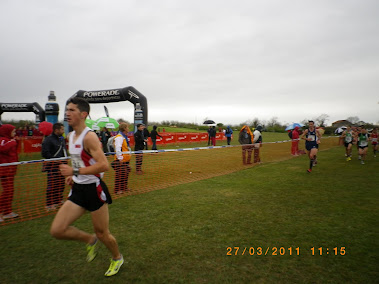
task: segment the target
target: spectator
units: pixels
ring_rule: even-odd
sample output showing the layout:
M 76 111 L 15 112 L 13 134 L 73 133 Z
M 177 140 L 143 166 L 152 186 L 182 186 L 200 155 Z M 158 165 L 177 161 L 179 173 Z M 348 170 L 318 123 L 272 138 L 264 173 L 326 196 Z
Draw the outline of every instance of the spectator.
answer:
M 255 130 L 253 134 L 253 143 L 255 144 L 254 151 L 254 163 L 259 163 L 261 162 L 260 153 L 260 148 L 262 145 L 262 137 L 261 132 L 263 127 L 259 125 Z
M 3 189 L 2 193 L 0 197 L 0 222 L 6 219 L 14 218 L 18 217 L 18 213 L 12 212 L 12 204 L 14 192 L 14 181 L 17 170 L 17 165 L 11 165 L 7 166 L 0 166 L 0 174 L 1 184 Z M 14 138 L 16 134 L 16 130 L 14 126 L 9 124 L 3 124 L 0 128 L 0 164 L 18 162 L 17 142 Z
M 28 132 L 27 136 L 33 136 L 33 127 L 35 126 L 27 126 L 27 134 Z
M 292 138 L 291 154 L 294 156 L 298 156 L 299 154 L 299 139 L 300 135 L 299 128 L 297 125 L 292 132 Z
M 40 129 L 38 129 L 34 126 L 32 127 L 33 135 L 34 136 L 43 136 L 43 134 L 38 130 Z
M 28 126 L 24 126 L 26 127 L 23 127 L 23 131 L 22 136 L 24 136 L 24 137 L 28 136 Z
M 110 137 L 112 136 L 108 129 L 105 127 L 103 127 L 102 131 L 100 133 L 100 140 L 102 144 L 103 148 L 103 150 L 106 154 L 107 150 L 107 143 Z
M 227 126 L 226 130 L 225 131 L 225 136 L 227 139 L 227 145 L 230 145 L 231 140 L 233 132 L 233 131 L 230 126 Z
M 213 126 L 210 131 L 210 136 L 211 142 L 213 146 L 216 146 L 216 131 L 215 126 Z
M 16 132 L 16 136 L 21 137 L 23 136 L 23 128 L 21 127 L 19 127 Z
M 144 150 L 145 146 L 145 143 L 147 143 L 147 138 L 144 137 L 144 131 L 145 125 L 143 124 L 137 124 L 137 130 L 134 134 L 135 144 L 135 151 L 140 151 Z M 136 154 L 136 174 L 143 174 L 142 167 L 143 158 L 143 154 L 142 152 Z
M 156 129 L 157 129 L 157 126 L 153 126 L 153 130 L 150 132 L 150 136 L 153 144 L 152 146 L 152 150 L 157 150 L 156 143 L 157 136 L 161 138 L 163 137 L 160 135 L 159 134 Z
M 209 126 L 208 131 L 207 129 L 208 137 L 208 146 L 212 145 L 211 144 L 211 132 L 212 126 Z
M 114 160 L 112 163 L 112 167 L 115 171 L 115 187 L 114 189 L 116 194 L 121 194 L 128 190 L 128 176 L 131 169 L 129 165 L 130 160 L 132 155 L 125 153 L 130 150 L 130 147 L 127 135 L 129 131 L 129 127 L 127 123 L 120 123 L 119 128 L 119 132 L 113 140 L 113 143 L 116 154 L 114 156 Z
M 145 146 L 145 149 L 148 150 L 148 139 L 150 136 L 150 134 L 147 128 L 148 127 L 144 127 L 144 130 L 143 131 L 144 137 L 146 141 L 144 142 Z
M 374 156 L 376 159 L 376 154 L 378 150 L 378 129 L 379 128 L 375 127 L 372 132 L 371 135 L 371 142 Z
M 252 144 L 252 137 L 253 135 L 251 131 L 247 125 L 244 125 L 241 129 L 239 135 L 239 142 L 242 146 L 242 156 L 243 164 L 252 164 L 251 161 L 252 151 L 254 147 Z M 246 151 L 247 153 L 247 160 L 246 157 Z
M 62 204 L 63 198 L 63 194 L 65 186 L 65 178 L 60 172 L 59 165 L 63 163 L 67 164 L 66 160 L 62 161 L 48 161 L 44 162 L 42 171 L 47 173 L 46 205 L 46 211 L 56 210 Z M 48 159 L 67 157 L 66 146 L 64 137 L 62 136 L 64 132 L 64 125 L 61 123 L 55 123 L 53 126 L 53 133 L 45 138 L 42 144 L 42 149 L 41 153 L 43 158 Z

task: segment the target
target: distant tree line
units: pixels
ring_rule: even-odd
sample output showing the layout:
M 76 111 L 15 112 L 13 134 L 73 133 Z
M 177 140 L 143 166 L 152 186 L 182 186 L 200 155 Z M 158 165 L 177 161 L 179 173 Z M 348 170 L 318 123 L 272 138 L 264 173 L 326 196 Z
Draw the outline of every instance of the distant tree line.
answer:
M 268 120 L 261 120 L 256 117 L 252 119 L 247 120 L 238 124 L 229 124 L 217 123 L 217 127 L 225 128 L 228 124 L 234 129 L 241 129 L 245 125 L 255 128 L 260 124 L 266 132 L 284 132 L 289 123 L 285 123 L 279 122 L 278 117 L 275 116 Z M 153 121 L 149 121 L 149 126 L 155 125 L 158 127 L 171 127 L 186 128 L 200 130 L 207 130 L 209 126 L 201 124 L 177 121 L 178 120 L 164 120 L 160 122 Z M 325 130 L 325 134 L 333 134 L 336 127 L 327 126 L 327 122 L 330 118 L 328 114 L 322 114 L 315 118 L 306 118 L 299 122 L 303 124 L 307 127 L 309 120 L 313 120 L 317 126 L 323 127 Z M 354 125 L 364 125 L 368 128 L 372 128 L 378 125 L 376 125 L 362 121 L 356 116 L 351 116 L 345 119 L 349 124 Z M 17 127 L 31 126 L 37 124 L 29 120 L 5 120 L 1 123 L 9 123 Z M 118 119 L 118 123 L 124 122 L 131 124 L 126 120 L 122 119 Z M 205 118 L 204 121 L 209 119 Z

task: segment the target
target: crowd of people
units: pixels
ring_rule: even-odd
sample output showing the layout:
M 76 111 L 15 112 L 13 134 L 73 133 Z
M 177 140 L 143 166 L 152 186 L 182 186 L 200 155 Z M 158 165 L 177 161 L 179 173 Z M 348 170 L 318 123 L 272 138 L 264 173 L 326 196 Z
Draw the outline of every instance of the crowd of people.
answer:
M 374 128 L 370 134 L 367 129 L 363 126 L 353 127 L 349 125 L 342 133 L 341 138 L 345 147 L 345 151 L 346 161 L 352 161 L 352 154 L 354 146 L 355 145 L 357 149 L 358 153 L 358 160 L 360 160 L 361 164 L 365 164 L 365 162 L 369 146 L 369 142 L 371 142 L 373 153 L 373 155 L 375 158 L 378 151 L 378 128 Z
M 24 125 L 26 126 L 21 127 L 23 126 L 18 127 L 17 131 L 16 129 L 16 135 L 14 135 L 18 137 L 35 136 L 43 136 L 43 134 L 39 131 L 37 127 L 33 125 Z

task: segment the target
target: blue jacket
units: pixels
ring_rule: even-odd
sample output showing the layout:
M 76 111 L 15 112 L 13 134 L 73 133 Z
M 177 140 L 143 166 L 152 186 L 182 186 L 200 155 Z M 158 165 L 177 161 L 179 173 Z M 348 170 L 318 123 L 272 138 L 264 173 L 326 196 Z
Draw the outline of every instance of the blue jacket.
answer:
M 233 132 L 230 126 L 228 126 L 225 132 L 225 137 L 231 137 Z

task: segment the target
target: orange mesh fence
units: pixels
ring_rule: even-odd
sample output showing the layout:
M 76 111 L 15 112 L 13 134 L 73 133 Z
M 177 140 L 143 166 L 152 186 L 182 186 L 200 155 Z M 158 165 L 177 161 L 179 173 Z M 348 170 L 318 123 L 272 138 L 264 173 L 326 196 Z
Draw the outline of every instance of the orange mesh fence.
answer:
M 209 178 L 226 174 L 248 168 L 257 164 L 254 160 L 254 151 L 252 155 L 252 164 L 242 164 L 242 146 L 236 146 L 209 147 L 184 149 L 149 151 L 143 151 L 142 174 L 136 173 L 136 158 L 138 154 L 133 152 L 130 164 L 131 171 L 128 175 L 127 190 L 119 194 L 115 194 L 116 175 L 113 168 L 106 172 L 103 179 L 108 187 L 113 199 L 122 198 L 131 195 L 143 193 L 172 186 Z M 1 183 L 0 202 L 1 215 L 5 213 L 14 212 L 19 216 L 15 218 L 2 218 L 0 226 L 28 220 L 56 213 L 58 208 L 67 197 L 70 189 L 68 185 L 62 186 L 63 194 L 57 192 L 62 179 L 59 172 L 51 173 L 49 185 L 47 173 L 41 171 L 44 164 L 48 160 L 38 160 L 7 164 L 0 164 Z M 290 153 L 291 147 L 291 141 L 272 142 L 264 143 L 260 148 L 260 156 L 263 163 L 285 160 L 292 157 Z M 326 150 L 339 144 L 338 137 L 329 137 L 323 140 L 319 150 Z M 12 175 L 3 175 L 16 167 L 18 169 L 14 178 L 14 186 L 12 189 Z M 48 184 L 52 194 L 48 197 L 47 192 Z M 110 164 L 114 159 L 111 154 L 108 158 Z M 62 162 L 63 158 L 49 161 Z M 48 207 L 46 206 L 52 203 L 57 205 Z M 125 184 L 124 180 L 119 182 Z M 63 196 L 63 200 L 59 199 Z

